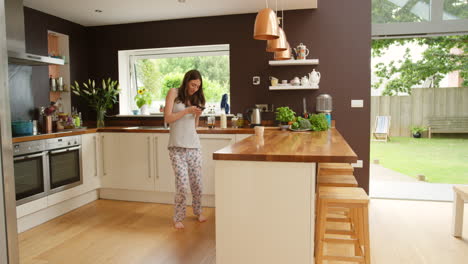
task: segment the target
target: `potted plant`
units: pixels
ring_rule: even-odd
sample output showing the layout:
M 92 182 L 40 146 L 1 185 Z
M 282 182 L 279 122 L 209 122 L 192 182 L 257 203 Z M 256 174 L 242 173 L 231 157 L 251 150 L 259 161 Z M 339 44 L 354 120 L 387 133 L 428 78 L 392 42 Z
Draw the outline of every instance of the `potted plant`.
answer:
M 138 108 L 140 108 L 141 115 L 149 115 L 149 106 L 151 105 L 153 98 L 152 94 L 148 89 L 144 88 L 140 89 L 139 88 L 137 94 L 134 99 Z
M 295 119 L 295 115 L 296 113 L 288 107 L 280 107 L 276 109 L 276 121 L 277 119 L 280 123 L 280 126 L 282 130 L 286 130 L 289 126 L 290 122 L 292 123 Z
M 426 129 L 428 128 L 421 126 L 412 126 L 411 129 L 412 134 L 414 138 L 419 138 L 421 137 L 421 133 L 428 130 Z
M 81 87 L 76 81 L 70 86 L 73 93 L 83 98 L 88 102 L 89 106 L 96 110 L 97 114 L 97 127 L 104 127 L 104 119 L 107 108 L 112 108 L 114 104 L 118 102 L 118 95 L 120 91 L 119 86 L 117 81 L 114 81 L 109 78 L 108 80 L 102 79 L 102 86 L 97 86 L 94 80 L 88 79 L 88 82 L 84 82 Z

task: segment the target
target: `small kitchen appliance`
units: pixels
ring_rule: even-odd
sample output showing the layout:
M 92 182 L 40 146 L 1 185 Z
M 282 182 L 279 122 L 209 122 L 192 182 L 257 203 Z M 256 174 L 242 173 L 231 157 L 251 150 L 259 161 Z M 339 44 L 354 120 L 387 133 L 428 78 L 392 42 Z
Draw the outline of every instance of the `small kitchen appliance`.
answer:
M 257 107 L 249 109 L 248 109 L 246 113 L 247 114 L 247 118 L 250 123 L 250 127 L 260 126 L 261 124 L 261 112 L 259 108 Z
M 324 113 L 326 115 L 330 128 L 331 126 L 331 122 L 332 102 L 332 97 L 328 94 L 320 94 L 316 99 L 316 112 L 320 113 Z

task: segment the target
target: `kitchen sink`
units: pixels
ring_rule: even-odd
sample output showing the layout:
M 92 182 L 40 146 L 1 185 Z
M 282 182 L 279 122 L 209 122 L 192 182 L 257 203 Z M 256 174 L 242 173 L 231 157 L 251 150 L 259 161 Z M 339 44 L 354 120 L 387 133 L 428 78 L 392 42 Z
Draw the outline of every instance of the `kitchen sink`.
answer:
M 166 128 L 163 126 L 136 126 L 132 127 L 127 127 L 122 129 L 131 130 L 137 130 L 141 129 L 146 130 L 167 130 L 170 128 Z

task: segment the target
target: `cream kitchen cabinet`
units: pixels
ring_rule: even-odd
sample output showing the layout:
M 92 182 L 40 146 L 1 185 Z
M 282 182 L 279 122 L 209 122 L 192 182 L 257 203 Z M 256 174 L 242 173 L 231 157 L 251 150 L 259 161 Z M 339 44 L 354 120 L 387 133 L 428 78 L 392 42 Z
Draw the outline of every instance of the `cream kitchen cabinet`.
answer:
M 203 185 L 203 194 L 210 195 L 215 195 L 215 174 L 214 176 L 215 168 L 215 164 L 213 158 L 213 152 L 235 143 L 236 139 L 236 135 L 232 134 L 199 134 L 201 146 L 203 163 L 202 165 Z
M 169 140 L 169 134 L 163 133 L 103 133 L 100 137 L 102 141 L 102 149 L 101 153 L 103 162 L 102 184 L 102 188 L 153 191 L 169 193 L 175 193 L 175 178 L 167 147 Z M 208 195 L 214 195 L 214 162 L 212 157 L 212 153 L 250 135 L 220 134 L 199 134 L 202 153 L 202 160 L 203 194 Z
M 91 134 L 82 134 L 82 167 L 83 183 L 86 191 L 97 189 L 100 187 L 100 165 L 102 162 L 99 157 L 100 150 L 99 145 L 100 147 L 99 140 L 100 142 L 99 136 L 96 132 Z
M 102 133 L 99 135 L 100 139 L 101 151 L 100 153 L 102 162 L 101 187 L 106 188 L 112 188 L 118 185 L 118 180 L 120 177 L 119 173 L 120 169 L 120 154 L 119 133 Z
M 156 169 L 154 161 L 155 154 L 154 149 L 154 134 L 144 133 L 105 133 L 101 136 L 103 147 L 102 151 L 103 157 L 103 164 L 102 187 L 107 188 L 150 191 L 155 191 L 155 181 Z
M 203 188 L 203 194 L 210 195 L 214 195 L 214 164 L 212 156 L 213 152 L 234 143 L 236 138 L 234 134 L 199 134 L 202 154 L 202 166 Z M 169 134 L 158 134 L 157 160 L 159 177 L 158 181 L 159 191 L 164 192 L 175 192 L 175 179 L 167 147 L 169 139 Z
M 123 133 L 119 135 L 120 143 L 120 169 L 119 173 L 120 179 L 116 185 L 116 188 L 135 190 L 154 191 L 155 189 L 155 175 L 156 173 L 154 163 L 155 158 L 154 143 L 154 134 L 146 133 Z
M 156 146 L 157 158 L 156 158 L 158 177 L 158 191 L 163 192 L 175 192 L 175 178 L 174 173 L 172 168 L 172 164 L 169 158 L 169 153 L 167 148 L 169 140 L 169 134 L 156 134 L 156 142 L 157 148 Z

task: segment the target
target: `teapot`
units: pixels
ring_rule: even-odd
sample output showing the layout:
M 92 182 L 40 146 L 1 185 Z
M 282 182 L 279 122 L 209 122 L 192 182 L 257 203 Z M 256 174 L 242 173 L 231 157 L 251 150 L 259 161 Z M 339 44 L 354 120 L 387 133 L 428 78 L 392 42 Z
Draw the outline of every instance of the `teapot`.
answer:
M 301 84 L 302 86 L 306 86 L 310 84 L 309 79 L 308 80 L 307 76 L 305 76 L 301 78 Z
M 318 83 L 319 85 L 321 75 L 320 72 L 317 71 L 316 72 L 314 68 L 313 70 L 310 74 L 309 72 L 309 78 L 310 84 L 312 87 L 313 88 L 318 88 Z
M 297 77 L 293 77 L 295 78 L 290 81 L 291 85 L 300 85 L 301 84 L 301 80 Z
M 296 54 L 298 60 L 305 60 L 309 53 L 309 49 L 307 49 L 305 45 L 302 43 L 301 43 L 296 47 L 298 48 L 294 48 L 294 50 Z

